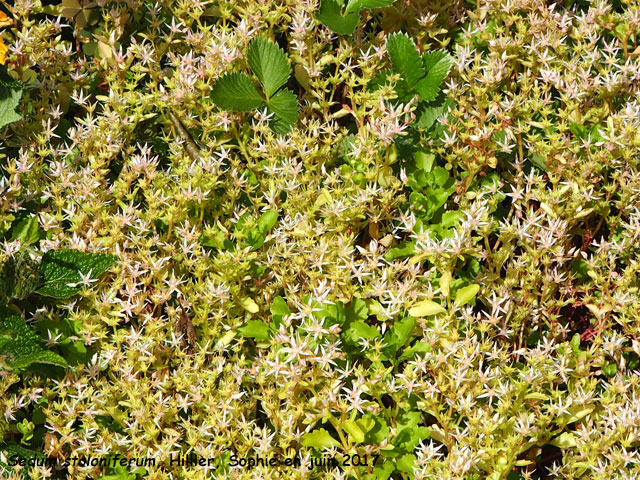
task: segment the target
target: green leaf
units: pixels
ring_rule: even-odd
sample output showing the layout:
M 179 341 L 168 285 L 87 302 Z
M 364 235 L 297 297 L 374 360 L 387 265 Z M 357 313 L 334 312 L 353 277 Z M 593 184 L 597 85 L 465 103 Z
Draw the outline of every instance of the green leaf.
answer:
M 246 310 L 251 313 L 256 313 L 259 311 L 259 307 L 253 299 L 249 297 L 243 297 L 239 299 L 238 303 Z
M 270 311 L 273 317 L 279 316 L 280 318 L 292 314 L 285 300 L 282 297 L 278 296 L 273 299 L 270 309 Z
M 423 67 L 427 72 L 426 76 L 419 81 L 415 88 L 419 95 L 421 101 L 434 101 L 440 91 L 440 86 L 448 74 L 452 63 L 451 59 L 447 53 L 443 51 L 435 51 L 423 53 L 422 60 Z
M 437 121 L 441 117 L 448 113 L 449 109 L 454 106 L 455 102 L 441 92 L 433 102 L 419 104 L 419 105 L 415 113 L 416 115 L 416 125 L 425 130 L 429 130 Z
M 273 299 L 270 309 L 272 316 L 272 323 L 276 330 L 278 330 L 281 324 L 284 317 L 291 314 L 291 312 L 286 302 L 282 297 L 278 296 Z
M 403 33 L 397 33 L 391 35 L 387 38 L 386 47 L 392 66 L 394 72 L 400 74 L 407 84 L 409 88 L 413 87 L 425 74 L 419 52 L 412 39 Z
M 347 5 L 345 10 L 345 14 L 348 14 L 352 12 L 359 12 L 364 9 L 368 9 L 379 8 L 391 5 L 396 1 L 394 0 L 348 0 Z
M 577 445 L 576 441 L 576 437 L 574 433 L 568 432 L 564 432 L 550 441 L 550 444 L 557 447 L 561 449 L 566 449 L 575 447 Z
M 385 344 L 391 351 L 394 355 L 399 349 L 405 345 L 411 334 L 416 321 L 412 316 L 407 316 L 396 321 L 385 336 Z
M 50 250 L 43 255 L 40 266 L 40 270 L 44 283 L 36 290 L 39 294 L 61 299 L 68 298 L 79 292 L 84 287 L 83 281 L 95 280 L 117 260 L 116 256 L 105 254 L 87 253 L 75 250 L 65 249 L 61 250 Z
M 339 446 L 339 442 L 332 438 L 326 429 L 320 428 L 311 432 L 304 434 L 301 439 L 301 444 L 306 447 L 318 449 L 322 449 L 335 447 Z
M 66 367 L 67 363 L 63 358 L 53 352 L 48 351 L 43 348 L 41 344 L 41 340 L 38 336 L 15 311 L 5 307 L 0 307 L 0 359 L 6 362 L 9 368 L 17 370 L 23 369 L 29 366 L 33 363 L 43 363 Z
M 266 233 L 270 231 L 276 223 L 278 218 L 278 210 L 268 210 L 262 214 L 258 221 L 258 228 L 262 233 Z
M 211 93 L 211 97 L 214 102 L 220 109 L 241 112 L 247 112 L 260 107 L 265 102 L 247 75 L 237 72 L 233 72 L 225 75 L 217 80 L 212 89 Z
M 342 14 L 342 1 L 338 2 L 337 0 L 320 0 L 319 9 L 316 15 L 316 17 L 321 23 L 334 32 L 343 35 L 350 35 L 354 32 L 360 17 L 359 11 L 353 11 L 345 15 Z
M 374 474 L 376 480 L 387 480 L 391 475 L 395 471 L 396 467 L 395 463 L 391 459 L 386 459 L 382 464 L 374 467 Z
M 409 314 L 414 317 L 421 317 L 435 315 L 446 312 L 445 308 L 444 308 L 439 304 L 431 300 L 424 300 L 417 303 L 409 309 Z
M 246 243 L 256 249 L 263 245 L 265 239 L 268 233 L 273 227 L 277 221 L 278 215 L 277 210 L 268 210 L 259 218 L 257 223 L 247 234 L 246 239 Z
M 416 456 L 412 454 L 405 454 L 397 460 L 396 465 L 397 469 L 410 475 L 413 475 L 413 470 L 415 466 Z
M 28 245 L 37 242 L 39 239 L 39 225 L 37 216 L 31 216 L 18 221 L 16 225 L 12 226 L 11 235 L 11 241 L 20 240 L 22 245 Z
M 476 295 L 479 290 L 480 286 L 477 284 L 472 284 L 457 290 L 455 298 L 455 303 L 460 306 L 468 303 L 475 299 Z
M 253 338 L 259 341 L 262 341 L 268 339 L 270 335 L 269 326 L 261 321 L 249 321 L 237 330 L 244 337 Z
M 264 88 L 264 92 L 268 100 L 281 86 L 286 83 L 290 75 L 290 68 L 288 63 L 286 54 L 274 43 L 263 38 L 255 38 L 250 43 L 248 49 L 247 57 L 249 65 L 253 72 L 260 80 Z
M 296 123 L 298 114 L 298 103 L 297 96 L 290 90 L 284 89 L 279 91 L 271 98 L 267 104 L 268 112 L 275 114 L 270 124 L 273 131 L 279 134 L 286 134 L 291 130 L 292 126 Z
M 351 439 L 356 443 L 362 443 L 365 438 L 365 433 L 357 423 L 353 420 L 347 419 L 342 423 L 342 427 L 348 434 Z
M 617 364 L 613 362 L 607 365 L 602 367 L 602 371 L 607 378 L 611 378 L 615 376 L 617 373 Z
M 575 333 L 572 338 L 570 342 L 574 355 L 578 356 L 580 349 L 581 337 L 579 333 Z
M 380 415 L 370 417 L 375 421 L 373 427 L 367 432 L 365 440 L 369 444 L 374 444 L 379 443 L 385 440 L 390 435 L 390 430 L 387 421 Z M 372 415 L 370 414 L 365 414 L 365 416 Z
M 19 105 L 22 94 L 22 88 L 11 88 L 4 86 L 0 86 L 0 129 L 21 119 L 22 118 L 21 114 L 16 113 L 16 109 Z
M 378 329 L 361 321 L 352 322 L 350 326 L 343 334 L 345 341 L 355 345 L 359 345 L 362 339 L 372 339 L 380 337 L 380 333 Z
M 404 350 L 402 354 L 398 359 L 399 361 L 406 360 L 413 360 L 417 354 L 421 354 L 428 353 L 431 348 L 429 344 L 425 342 L 417 342 L 416 344 Z
M 347 324 L 357 321 L 366 321 L 369 315 L 368 308 L 364 299 L 358 297 L 354 297 L 345 311 Z

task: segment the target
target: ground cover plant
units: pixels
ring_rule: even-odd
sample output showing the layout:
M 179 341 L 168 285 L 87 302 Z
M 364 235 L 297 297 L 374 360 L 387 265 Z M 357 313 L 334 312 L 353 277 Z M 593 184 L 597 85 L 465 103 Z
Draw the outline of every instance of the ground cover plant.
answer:
M 420 0 L 121 0 L 2 0 L 0 10 L 0 477 L 12 479 L 225 479 L 492 480 L 637 478 L 640 473 L 639 296 L 640 206 L 640 4 L 634 0 L 584 1 L 496 0 L 427 2 Z M 205 464 L 171 462 L 191 455 Z M 247 464 L 257 458 L 278 460 L 275 464 Z

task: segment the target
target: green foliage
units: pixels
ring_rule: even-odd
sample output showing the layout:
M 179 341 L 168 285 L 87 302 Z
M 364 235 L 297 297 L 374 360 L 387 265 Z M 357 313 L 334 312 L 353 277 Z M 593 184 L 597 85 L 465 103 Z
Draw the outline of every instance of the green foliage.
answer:
M 79 250 L 50 250 L 43 255 L 40 265 L 40 270 L 42 278 L 42 283 L 38 288 L 36 292 L 42 295 L 60 299 L 68 298 L 78 293 L 83 287 L 87 287 L 93 282 L 115 262 L 117 258 L 113 255 L 85 253 Z
M 3 303 L 25 299 L 35 293 L 61 299 L 67 298 L 79 292 L 82 287 L 77 284 L 83 281 L 88 285 L 92 282 L 110 266 L 117 258 L 111 255 L 86 253 L 75 250 L 49 250 L 38 262 L 34 259 L 30 250 L 23 250 L 5 260 L 0 271 L 0 284 Z M 17 310 L 0 305 L 0 356 L 5 367 L 15 371 L 23 370 L 34 363 L 47 364 L 64 367 L 68 366 L 67 360 L 55 353 L 43 348 L 41 338 L 24 321 Z M 86 352 L 84 345 L 78 341 L 73 342 L 65 335 L 66 352 L 72 361 Z M 33 231 L 32 227 L 19 223 L 17 232 Z
M 334 447 L 340 444 L 331 436 L 327 430 L 323 428 L 320 428 L 308 433 L 303 435 L 301 440 L 301 444 L 306 447 L 315 449 L 320 450 Z
M 268 113 L 273 115 L 270 125 L 274 132 L 281 134 L 285 134 L 289 132 L 296 121 L 298 113 L 298 103 L 297 96 L 290 90 L 282 88 L 290 76 L 290 69 L 286 55 L 276 44 L 263 38 L 255 38 L 249 45 L 247 53 L 247 60 L 252 71 L 260 81 L 264 97 L 260 94 L 246 74 L 237 72 L 227 74 L 216 81 L 211 92 L 211 97 L 215 104 L 222 109 L 242 112 L 246 112 L 266 106 Z
M 23 85 L 9 76 L 6 66 L 0 64 L 0 129 L 21 119 L 22 115 L 16 112 L 19 106 L 23 91 Z
M 286 83 L 290 75 L 290 70 L 285 53 L 274 43 L 263 38 L 256 38 L 251 42 L 247 51 L 247 60 L 252 71 L 257 76 L 263 87 L 267 101 Z
M 399 75 L 400 79 L 396 86 L 399 101 L 406 104 L 414 95 L 418 95 L 420 102 L 431 102 L 435 100 L 441 89 L 441 84 L 448 75 L 451 65 L 451 58 L 445 51 L 436 51 L 426 52 L 421 56 L 413 41 L 404 33 L 397 33 L 389 36 L 386 45 L 392 68 L 392 72 Z M 376 84 L 384 80 L 383 75 Z
M 387 6 L 393 4 L 395 0 L 348 0 L 345 6 L 343 0 L 320 0 L 320 4 L 316 17 L 321 23 L 336 33 L 343 35 L 349 35 L 353 34 L 360 20 L 360 15 L 363 10 L 378 8 Z
M 45 363 L 63 367 L 67 367 L 67 362 L 61 357 L 53 352 L 46 350 L 42 347 L 41 340 L 32 329 L 27 326 L 24 321 L 18 313 L 6 307 L 0 306 L 0 360 L 3 366 L 12 370 L 22 370 L 34 363 Z
M 263 103 L 263 99 L 247 75 L 238 72 L 234 72 L 225 75 L 216 81 L 211 93 L 211 97 L 215 104 L 223 109 L 242 112 L 247 112 L 259 108 Z

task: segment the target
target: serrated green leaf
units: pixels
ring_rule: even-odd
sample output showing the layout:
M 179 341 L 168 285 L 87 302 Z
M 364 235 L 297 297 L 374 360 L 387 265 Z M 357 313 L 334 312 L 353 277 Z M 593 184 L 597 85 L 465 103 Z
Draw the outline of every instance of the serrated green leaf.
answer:
M 0 88 L 4 87 L 12 89 L 24 89 L 24 84 L 17 80 L 12 77 L 11 76 L 6 65 L 0 65 Z
M 29 366 L 33 363 L 46 363 L 66 367 L 67 363 L 63 358 L 53 352 L 47 351 L 42 347 L 41 340 L 38 336 L 25 322 L 19 314 L 12 310 L 6 307 L 0 307 L 0 358 L 4 358 L 8 367 L 12 369 L 20 370 Z
M 88 280 L 95 280 L 117 260 L 116 256 L 105 254 L 87 253 L 76 250 L 65 249 L 61 250 L 50 250 L 43 255 L 40 266 L 40 270 L 44 283 L 36 290 L 39 294 L 61 299 L 68 298 L 79 292 L 83 287 L 83 276 Z
M 220 109 L 241 112 L 247 112 L 260 107 L 264 101 L 260 94 L 255 87 L 247 75 L 237 72 L 233 72 L 225 75 L 217 80 L 214 85 L 211 92 L 211 97 L 214 102 Z
M 475 297 L 480 287 L 478 284 L 472 284 L 457 290 L 455 298 L 455 303 L 460 306 L 468 303 L 475 299 Z
M 262 341 L 268 339 L 270 335 L 269 326 L 261 321 L 248 321 L 246 324 L 238 328 L 238 332 L 244 337 L 253 338 L 259 341 Z
M 390 35 L 387 39 L 386 46 L 394 73 L 399 73 L 409 88 L 413 87 L 425 74 L 425 72 L 419 52 L 412 39 L 403 33 L 398 33 Z
M 415 89 L 418 93 L 421 101 L 434 101 L 440 91 L 440 86 L 448 74 L 451 66 L 451 59 L 447 53 L 443 51 L 435 51 L 433 52 L 426 52 L 422 57 L 422 63 L 423 67 L 426 72 L 426 76 L 415 85 Z
M 64 367 L 68 366 L 66 360 L 59 355 L 53 352 L 44 350 L 40 350 L 27 355 L 22 355 L 11 363 L 11 367 L 17 369 L 25 368 L 34 363 L 49 364 Z
M 11 88 L 0 86 L 0 129 L 23 118 L 20 114 L 16 113 L 16 109 L 19 105 L 22 94 L 22 89 L 18 88 Z
M 338 442 L 333 438 L 331 436 L 326 429 L 320 428 L 311 432 L 304 434 L 301 439 L 301 444 L 306 447 L 318 449 L 322 449 L 335 447 L 339 446 L 339 442 Z
M 327 27 L 336 33 L 343 35 L 350 35 L 354 32 L 360 18 L 360 14 L 362 10 L 382 7 L 392 4 L 396 0 L 348 0 L 344 13 L 342 10 L 343 0 L 320 0 L 319 12 L 316 14 L 316 18 Z
M 319 10 L 317 11 L 316 17 L 321 23 L 334 32 L 343 35 L 350 35 L 354 32 L 360 17 L 359 12 L 354 12 L 344 15 L 342 13 L 342 3 L 335 0 L 320 0 Z
M 446 312 L 445 308 L 444 308 L 439 304 L 431 300 L 424 300 L 417 303 L 409 309 L 409 314 L 414 317 L 421 317 L 435 315 Z
M 264 92 L 268 100 L 282 86 L 286 83 L 290 75 L 290 68 L 288 63 L 286 54 L 274 43 L 263 38 L 255 38 L 250 43 L 248 49 L 247 57 L 249 65 L 253 72 L 260 80 L 264 88 Z
M 267 103 L 268 112 L 275 114 L 270 124 L 273 131 L 279 134 L 285 134 L 289 132 L 297 120 L 298 112 L 298 103 L 296 95 L 291 91 L 287 89 L 279 90 Z

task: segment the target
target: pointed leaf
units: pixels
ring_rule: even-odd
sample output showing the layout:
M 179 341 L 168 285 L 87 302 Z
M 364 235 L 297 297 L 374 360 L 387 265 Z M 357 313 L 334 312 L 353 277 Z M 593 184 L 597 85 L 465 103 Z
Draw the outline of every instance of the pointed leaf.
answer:
M 412 39 L 403 33 L 397 33 L 387 37 L 386 47 L 392 66 L 394 72 L 400 74 L 410 88 L 418 82 L 425 74 L 419 52 Z
M 472 284 L 457 290 L 455 298 L 455 303 L 460 306 L 468 303 L 474 299 L 480 287 L 478 284 Z
M 264 88 L 265 95 L 269 98 L 283 85 L 287 82 L 290 74 L 290 68 L 288 63 L 286 54 L 274 43 L 263 38 L 254 38 L 249 45 L 247 56 L 248 62 L 253 72 L 260 80 Z
M 451 66 L 451 59 L 444 50 L 424 53 L 422 59 L 423 68 L 427 72 L 425 77 L 418 82 L 415 87 L 422 101 L 434 101 L 440 91 L 440 86 L 448 74 Z
M 409 310 L 409 314 L 414 317 L 421 317 L 435 315 L 446 312 L 445 308 L 444 308 L 439 304 L 431 300 L 424 300 L 417 303 L 411 308 Z
M 248 76 L 242 73 L 234 72 L 223 76 L 216 81 L 211 92 L 211 97 L 214 102 L 220 109 L 241 112 L 247 112 L 260 107 L 263 103 L 263 99 L 252 83 Z
M 273 131 L 279 134 L 285 134 L 289 132 L 297 120 L 298 110 L 298 103 L 296 95 L 288 89 L 284 89 L 277 92 L 270 100 L 267 105 L 268 112 L 275 114 L 270 124 Z

